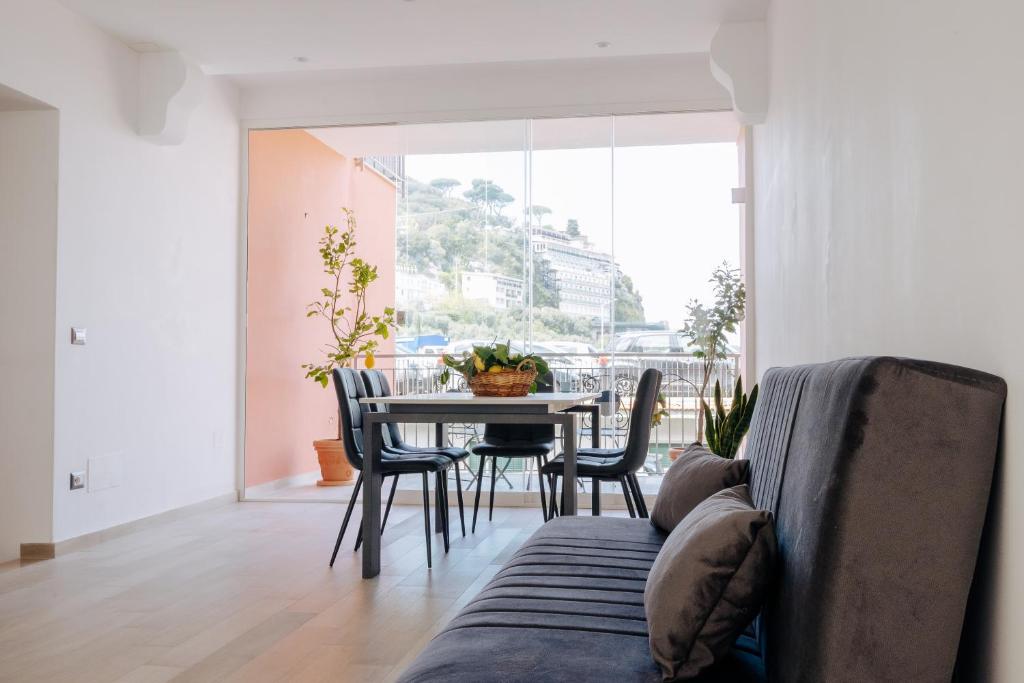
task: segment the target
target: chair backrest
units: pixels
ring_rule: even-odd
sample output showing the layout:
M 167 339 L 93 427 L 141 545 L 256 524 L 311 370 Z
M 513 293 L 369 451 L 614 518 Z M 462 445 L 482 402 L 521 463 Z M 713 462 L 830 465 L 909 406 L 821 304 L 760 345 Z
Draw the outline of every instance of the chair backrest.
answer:
M 544 443 L 554 441 L 555 437 L 555 424 L 486 424 L 484 429 L 483 442 L 491 444 L 518 443 L 528 444 L 533 443 Z M 548 372 L 545 376 L 538 376 L 537 385 L 537 393 L 553 393 L 558 391 L 557 382 L 552 372 Z
M 392 395 L 389 383 L 384 372 L 378 369 L 363 369 L 361 373 L 364 388 L 368 397 L 386 397 Z M 392 447 L 397 446 L 403 443 L 402 435 L 396 423 L 389 422 L 384 425 L 382 429 L 383 442 L 385 446 Z M 370 404 L 370 410 L 374 412 L 387 412 L 387 406 L 379 404 Z
M 777 581 L 753 630 L 769 681 L 951 680 L 992 482 L 1006 383 L 985 373 L 937 363 L 886 357 L 846 359 L 823 364 L 767 370 L 744 454 L 751 461 L 750 488 L 755 505 L 774 512 L 779 551 Z
M 359 403 L 359 399 L 366 396 L 364 385 L 358 374 L 350 368 L 335 368 L 332 372 L 332 377 L 339 405 L 339 413 L 341 424 L 341 436 L 346 457 L 354 469 L 361 471 L 363 464 L 363 414 L 365 406 Z
M 642 468 L 647 458 L 650 440 L 651 423 L 662 381 L 662 373 L 656 369 L 650 368 L 642 373 L 634 396 L 630 414 L 630 419 L 623 464 L 630 472 L 634 472 Z

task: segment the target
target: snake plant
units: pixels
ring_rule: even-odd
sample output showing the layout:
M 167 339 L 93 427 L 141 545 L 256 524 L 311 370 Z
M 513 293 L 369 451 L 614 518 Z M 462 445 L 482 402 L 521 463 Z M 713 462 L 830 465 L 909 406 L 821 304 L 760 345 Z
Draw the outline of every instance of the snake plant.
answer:
M 726 411 L 722 401 L 721 383 L 716 380 L 714 391 L 714 412 L 706 402 L 702 400 L 702 406 L 705 419 L 705 434 L 708 448 L 719 456 L 730 459 L 734 458 L 740 444 L 750 425 L 758 394 L 758 384 L 754 386 L 749 396 L 743 393 L 742 379 L 737 377 L 730 409 Z

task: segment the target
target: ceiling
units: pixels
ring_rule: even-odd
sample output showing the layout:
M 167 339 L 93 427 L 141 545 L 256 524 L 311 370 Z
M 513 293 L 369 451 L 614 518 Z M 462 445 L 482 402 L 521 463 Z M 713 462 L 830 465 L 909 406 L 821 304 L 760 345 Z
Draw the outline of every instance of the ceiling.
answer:
M 64 4 L 139 51 L 178 50 L 212 74 L 248 74 L 294 71 L 543 60 L 706 52 L 717 28 L 722 22 L 762 19 L 769 0 L 449 0 L 62 0 Z
M 613 139 L 616 147 L 721 142 L 735 142 L 739 133 L 738 122 L 732 112 L 701 112 L 697 113 L 636 115 L 614 117 L 600 117 L 540 119 L 530 122 L 530 144 L 533 149 L 564 149 L 609 147 Z M 342 155 L 350 157 L 389 155 L 475 153 L 481 152 L 522 151 L 527 145 L 526 121 L 517 120 L 427 124 L 326 127 L 306 130 Z

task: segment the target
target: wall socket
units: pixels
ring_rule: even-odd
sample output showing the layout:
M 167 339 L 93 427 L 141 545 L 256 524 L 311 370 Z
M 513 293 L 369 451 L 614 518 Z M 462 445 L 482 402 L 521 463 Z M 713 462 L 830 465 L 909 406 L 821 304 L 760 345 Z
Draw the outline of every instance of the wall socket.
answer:
M 70 472 L 70 490 L 84 489 L 86 481 L 86 476 L 84 471 Z

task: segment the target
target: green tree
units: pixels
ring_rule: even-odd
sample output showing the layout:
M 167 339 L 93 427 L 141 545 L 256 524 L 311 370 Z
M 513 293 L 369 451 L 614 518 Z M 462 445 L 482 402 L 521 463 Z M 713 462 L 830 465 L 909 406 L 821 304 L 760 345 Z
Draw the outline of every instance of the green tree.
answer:
M 440 192 L 442 197 L 449 198 L 453 189 L 461 185 L 460 181 L 450 178 L 436 178 L 430 181 L 429 185 Z
M 687 305 L 688 317 L 680 332 L 689 339 L 691 345 L 695 348 L 694 355 L 701 360 L 703 373 L 698 397 L 703 401 L 717 360 L 729 353 L 725 335 L 736 332 L 738 323 L 743 320 L 745 312 L 745 288 L 738 269 L 733 268 L 725 261 L 720 266 L 716 267 L 709 281 L 714 284 L 714 302 L 707 306 L 694 299 Z M 698 410 L 697 438 L 704 433 L 704 413 Z
M 464 192 L 463 196 L 482 210 L 487 218 L 491 219 L 502 217 L 502 213 L 505 207 L 514 201 L 514 197 L 507 193 L 498 185 L 491 180 L 473 179 L 471 189 Z
M 541 205 L 533 205 L 530 210 L 536 225 L 542 225 L 544 218 L 544 216 L 552 213 L 552 210 L 548 207 Z
M 565 233 L 574 238 L 580 236 L 579 222 L 575 219 L 568 219 L 566 226 Z
M 617 323 L 628 322 L 642 322 L 646 320 L 642 297 L 639 292 L 635 290 L 633 282 L 629 276 L 620 273 L 616 278 L 615 285 L 615 319 Z

